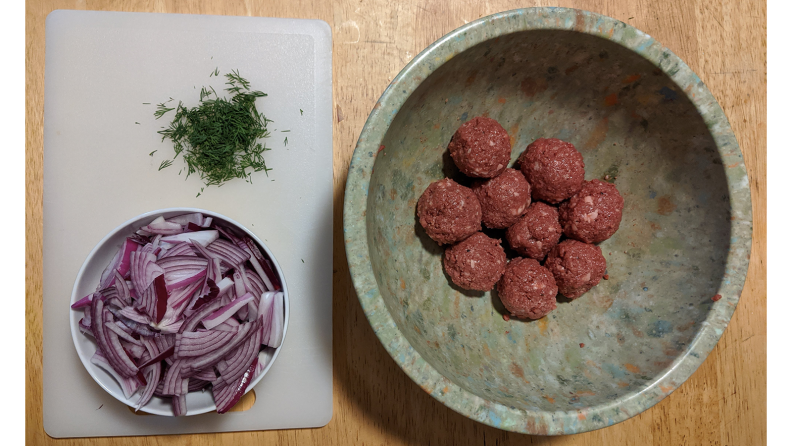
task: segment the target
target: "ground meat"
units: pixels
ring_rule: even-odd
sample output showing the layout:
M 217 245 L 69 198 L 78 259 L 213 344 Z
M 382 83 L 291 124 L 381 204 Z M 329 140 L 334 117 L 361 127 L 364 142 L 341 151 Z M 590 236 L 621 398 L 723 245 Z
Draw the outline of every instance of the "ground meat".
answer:
M 503 276 L 497 285 L 498 295 L 501 301 L 512 317 L 538 319 L 546 315 L 556 308 L 556 297 L 558 289 L 552 274 L 536 260 L 518 257 L 510 261 Z
M 506 255 L 499 241 L 479 232 L 450 247 L 446 248 L 444 256 L 444 269 L 454 283 L 463 289 L 485 291 L 491 290 L 502 276 L 506 267 Z
M 514 169 L 506 169 L 498 176 L 485 181 L 477 181 L 471 188 L 478 198 L 482 208 L 482 221 L 487 227 L 495 229 L 503 229 L 512 225 L 526 212 L 530 203 L 530 186 L 522 173 Z
M 520 168 L 531 186 L 532 198 L 554 204 L 562 201 L 572 196 L 580 190 L 585 176 L 583 157 L 571 143 L 552 138 L 548 139 L 541 138 L 535 141 L 529 145 L 520 157 Z
M 588 243 L 598 243 L 609 238 L 618 230 L 622 216 L 624 201 L 614 185 L 598 179 L 583 182 L 583 188 L 569 200 L 560 206 L 560 219 L 564 232 L 567 237 Z
M 509 136 L 505 129 L 495 120 L 484 117 L 476 117 L 460 126 L 455 133 L 448 147 L 452 159 L 461 172 L 468 176 L 478 178 L 492 178 L 502 173 L 509 163 L 511 155 L 511 144 Z
M 441 244 L 450 244 L 461 240 L 481 230 L 481 207 L 478 200 L 472 190 L 447 178 L 431 184 L 423 193 L 417 202 L 417 214 L 421 225 L 432 239 Z
M 585 243 L 575 240 L 567 239 L 557 245 L 548 255 L 545 265 L 555 278 L 560 293 L 566 297 L 573 299 L 579 297 L 599 283 L 606 269 L 606 261 L 599 246 Z
M 562 228 L 559 222 L 557 209 L 542 202 L 534 202 L 529 207 L 526 213 L 512 226 L 506 231 L 506 240 L 512 248 L 521 255 L 540 261 L 544 259 L 550 250 L 557 245 L 562 233 Z

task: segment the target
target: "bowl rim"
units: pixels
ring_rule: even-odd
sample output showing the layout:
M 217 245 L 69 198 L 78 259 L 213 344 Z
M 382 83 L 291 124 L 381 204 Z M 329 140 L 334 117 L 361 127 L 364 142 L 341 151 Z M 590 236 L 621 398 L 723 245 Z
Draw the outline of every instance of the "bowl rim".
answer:
M 555 7 L 539 7 L 505 11 L 478 19 L 452 31 L 430 45 L 409 62 L 391 82 L 373 108 L 362 130 L 350 163 L 345 190 L 343 214 L 344 243 L 352 281 L 364 312 L 375 333 L 389 354 L 404 372 L 427 393 L 448 407 L 469 418 L 500 429 L 535 435 L 556 435 L 580 433 L 606 427 L 632 417 L 652 407 L 680 386 L 701 365 L 720 338 L 736 308 L 747 275 L 752 239 L 752 214 L 749 182 L 741 151 L 722 108 L 698 76 L 677 56 L 644 32 L 613 18 L 584 10 Z M 725 271 L 717 293 L 723 297 L 710 308 L 706 319 L 685 352 L 646 386 L 607 403 L 583 409 L 562 411 L 521 410 L 484 399 L 464 389 L 442 375 L 417 352 L 397 327 L 381 296 L 369 257 L 366 217 L 367 199 L 372 171 L 383 140 L 396 114 L 422 81 L 454 56 L 478 44 L 508 34 L 534 30 L 560 30 L 584 33 L 616 43 L 642 56 L 669 76 L 692 102 L 702 117 L 715 142 L 726 173 L 731 211 L 731 240 Z
M 79 327 L 80 313 L 71 309 L 71 305 L 84 296 L 78 295 L 78 288 L 86 271 L 87 266 L 100 249 L 112 238 L 132 225 L 144 220 L 162 215 L 173 213 L 173 216 L 199 212 L 205 215 L 223 220 L 249 235 L 264 251 L 272 263 L 283 287 L 284 305 L 284 317 L 283 338 L 285 342 L 288 326 L 290 311 L 288 289 L 284 274 L 277 260 L 267 245 L 257 236 L 245 226 L 234 220 L 222 214 L 204 209 L 188 207 L 171 207 L 145 212 L 127 220 L 106 234 L 94 247 L 86 257 L 76 276 L 71 294 L 69 306 L 70 329 L 74 346 L 77 354 L 85 369 L 97 384 L 109 394 L 129 407 L 134 408 L 137 402 L 134 398 L 137 393 L 133 394 L 131 398 L 126 398 L 119 384 L 103 370 L 102 371 L 113 384 L 109 386 L 97 375 L 100 368 L 91 362 L 91 357 L 82 354 L 78 343 L 83 341 L 85 335 L 81 333 Z M 245 394 L 251 391 L 270 370 L 284 345 L 283 341 L 280 347 L 276 348 L 269 362 L 262 372 L 248 385 Z M 187 409 L 186 416 L 199 415 L 216 410 L 216 406 L 213 401 L 210 405 L 196 409 Z M 154 415 L 169 416 L 174 417 L 173 411 L 152 409 L 148 404 L 140 408 L 140 411 Z

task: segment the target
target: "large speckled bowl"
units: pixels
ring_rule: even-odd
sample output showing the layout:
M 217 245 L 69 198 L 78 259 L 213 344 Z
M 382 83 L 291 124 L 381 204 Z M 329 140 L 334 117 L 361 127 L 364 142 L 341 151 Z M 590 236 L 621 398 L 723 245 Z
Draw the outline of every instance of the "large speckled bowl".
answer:
M 458 413 L 495 427 L 532 434 L 570 434 L 605 427 L 638 414 L 667 396 L 695 371 L 718 341 L 737 305 L 748 267 L 752 221 L 748 180 L 739 147 L 722 110 L 700 79 L 675 55 L 647 35 L 617 20 L 584 11 L 558 8 L 538 8 L 504 12 L 475 21 L 436 41 L 405 67 L 377 102 L 362 132 L 349 169 L 344 208 L 344 236 L 350 270 L 361 303 L 373 329 L 397 364 L 428 393 Z M 498 120 L 512 137 L 512 161 L 537 137 L 553 137 L 570 141 L 583 153 L 587 179 L 613 177 L 626 202 L 620 231 L 600 245 L 608 262 L 608 279 L 575 301 L 559 299 L 558 309 L 539 321 L 504 321 L 497 293 L 469 293 L 453 287 L 442 270 L 441 248 L 429 239 L 415 220 L 415 203 L 429 183 L 447 176 L 461 178 L 447 157 L 447 144 L 460 124 L 480 114 Z

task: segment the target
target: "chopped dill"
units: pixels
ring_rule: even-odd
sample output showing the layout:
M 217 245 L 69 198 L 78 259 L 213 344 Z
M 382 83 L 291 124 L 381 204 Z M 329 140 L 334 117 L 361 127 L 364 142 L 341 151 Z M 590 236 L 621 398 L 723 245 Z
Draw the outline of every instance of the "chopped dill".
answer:
M 272 122 L 256 109 L 256 99 L 268 96 L 261 91 L 251 90 L 250 83 L 235 70 L 226 74 L 226 92 L 232 95 L 230 99 L 219 96 L 212 86 L 201 88 L 199 96 L 199 105 L 190 109 L 180 101 L 175 108 L 168 108 L 165 103 L 159 104 L 154 116 L 158 119 L 168 112 L 175 110 L 175 114 L 169 127 L 159 131 L 163 140 L 169 139 L 174 143 L 175 158 L 181 154 L 186 164 L 187 175 L 198 174 L 207 186 L 219 186 L 234 178 L 244 178 L 248 183 L 252 181 L 252 172 L 269 171 L 262 154 L 270 148 L 258 140 L 271 136 L 266 124 Z M 212 74 L 219 77 L 219 72 L 217 68 Z
M 139 122 L 135 122 L 135 124 L 140 125 L 140 123 Z
M 141 104 L 145 105 L 149 105 L 152 103 L 148 102 L 145 102 Z
M 153 154 L 158 150 L 153 150 L 155 151 L 150 152 L 149 156 L 153 156 Z
M 301 109 L 299 109 L 301 116 L 303 115 L 303 110 Z
M 164 160 L 160 165 L 159 169 L 157 170 L 161 170 L 170 166 L 174 163 L 173 162 L 172 160 Z
M 288 145 L 288 138 L 287 136 L 284 140 L 284 144 L 285 146 Z
M 290 132 L 290 130 L 282 130 L 284 131 L 280 131 L 283 132 Z

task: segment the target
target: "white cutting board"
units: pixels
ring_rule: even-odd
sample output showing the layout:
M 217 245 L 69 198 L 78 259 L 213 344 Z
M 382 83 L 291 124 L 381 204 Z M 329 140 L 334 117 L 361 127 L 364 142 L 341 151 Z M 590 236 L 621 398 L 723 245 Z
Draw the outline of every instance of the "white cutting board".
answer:
M 44 173 L 43 394 L 45 431 L 52 437 L 117 436 L 213 432 L 313 427 L 327 425 L 332 415 L 332 141 L 331 30 L 324 21 L 242 17 L 73 11 L 51 12 L 46 21 L 45 107 L 44 116 Z M 291 316 L 283 349 L 267 375 L 254 389 L 258 399 L 249 411 L 184 417 L 137 416 L 99 387 L 81 365 L 69 334 L 69 301 L 76 274 L 93 246 L 116 226 L 143 212 L 172 206 L 201 208 L 219 212 L 246 226 L 264 240 L 282 266 L 290 292 Z M 217 68 L 221 75 L 235 69 L 257 89 L 270 95 L 257 101 L 258 109 L 273 121 L 265 159 L 272 172 L 254 174 L 252 185 L 237 179 L 219 188 L 208 188 L 198 197 L 202 184 L 196 174 L 185 180 L 180 157 L 170 167 L 158 172 L 160 161 L 174 157 L 172 146 L 155 132 L 170 121 L 153 119 L 155 104 L 171 97 L 196 106 L 201 86 L 212 85 L 220 94 L 225 78 L 208 77 Z

